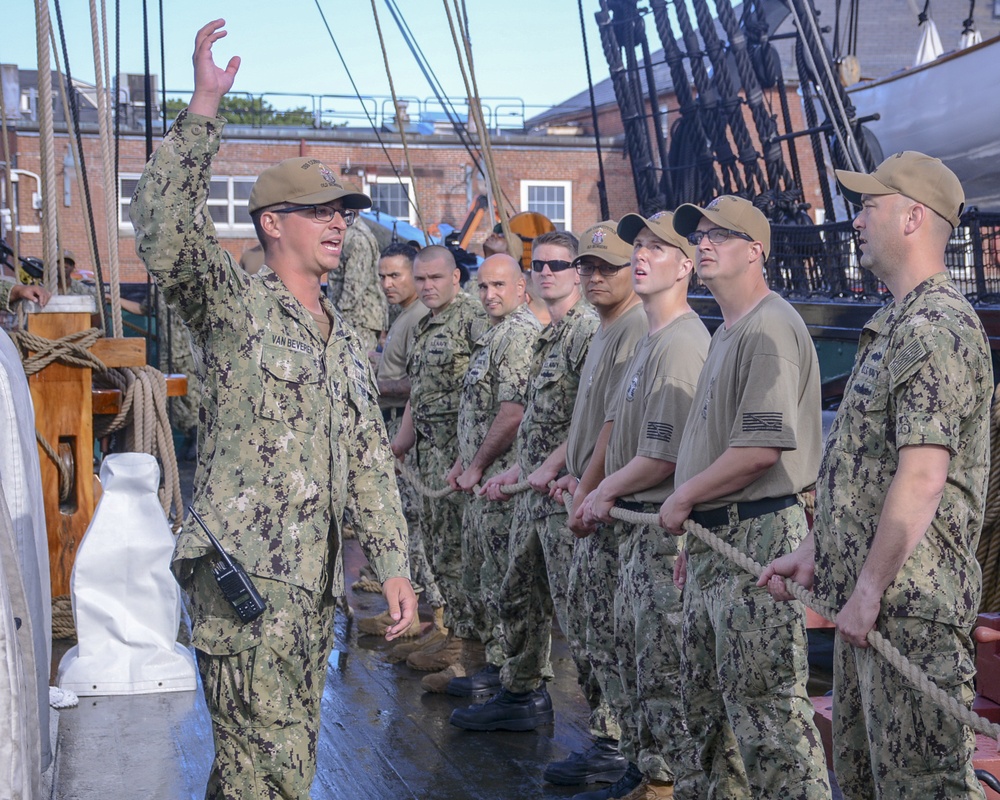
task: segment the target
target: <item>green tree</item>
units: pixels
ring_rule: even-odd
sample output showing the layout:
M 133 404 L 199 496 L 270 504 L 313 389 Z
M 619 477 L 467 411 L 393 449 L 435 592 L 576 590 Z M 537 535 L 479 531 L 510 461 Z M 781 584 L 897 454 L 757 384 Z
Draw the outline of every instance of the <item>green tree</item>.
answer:
M 289 110 L 280 110 L 261 98 L 235 95 L 223 97 L 220 104 L 219 113 L 232 123 L 244 125 L 314 127 L 314 116 L 308 109 L 300 106 Z M 171 118 L 188 104 L 184 99 L 167 99 L 167 117 Z M 326 123 L 321 127 L 329 127 Z

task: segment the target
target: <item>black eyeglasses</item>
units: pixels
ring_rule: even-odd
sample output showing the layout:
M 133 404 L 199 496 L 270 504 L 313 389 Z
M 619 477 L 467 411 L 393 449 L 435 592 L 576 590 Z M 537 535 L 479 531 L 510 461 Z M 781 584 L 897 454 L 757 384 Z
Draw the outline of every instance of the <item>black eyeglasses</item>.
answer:
M 695 246 L 699 244 L 706 235 L 712 244 L 722 244 L 732 237 L 736 237 L 749 241 L 754 241 L 752 237 L 747 234 L 740 231 L 718 227 L 706 230 L 696 230 L 690 233 L 686 237 L 689 243 Z
M 532 270 L 540 274 L 547 265 L 553 273 L 564 271 L 572 267 L 572 263 L 564 260 L 550 260 L 546 261 L 540 260 L 533 260 L 531 263 Z
M 273 213 L 286 214 L 301 211 L 312 211 L 314 219 L 318 222 L 328 222 L 332 221 L 335 215 L 339 213 L 347 226 L 353 225 L 358 216 L 358 211 L 354 209 L 349 209 L 337 208 L 327 205 L 298 205 L 282 208 L 270 209 Z
M 590 277 L 597 271 L 604 277 L 612 277 L 623 269 L 630 268 L 630 264 L 618 266 L 603 262 L 598 265 L 583 263 L 576 264 L 576 270 L 579 275 L 583 277 Z

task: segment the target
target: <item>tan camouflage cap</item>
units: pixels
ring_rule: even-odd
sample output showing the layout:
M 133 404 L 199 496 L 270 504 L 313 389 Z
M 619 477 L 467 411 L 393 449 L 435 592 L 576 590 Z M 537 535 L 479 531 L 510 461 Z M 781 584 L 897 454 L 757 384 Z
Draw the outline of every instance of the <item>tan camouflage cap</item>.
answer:
M 585 256 L 595 256 L 614 266 L 620 267 L 631 264 L 631 247 L 618 236 L 616 231 L 617 225 L 613 219 L 599 223 L 584 231 L 579 240 L 580 245 L 577 257 L 572 262 L 574 266 Z
M 964 190 L 957 176 L 940 160 L 915 151 L 903 151 L 885 159 L 872 174 L 836 170 L 836 176 L 844 194 L 853 204 L 860 205 L 862 195 L 880 196 L 898 193 L 927 206 L 949 222 L 953 228 L 958 227 L 965 202 Z
M 317 159 L 300 157 L 284 160 L 262 172 L 254 184 L 249 200 L 248 209 L 251 214 L 260 209 L 280 203 L 307 205 L 327 203 L 343 199 L 345 208 L 362 209 L 369 208 L 372 204 L 371 199 L 351 186 L 341 183 L 333 171 Z
M 696 230 L 702 217 L 706 218 L 720 227 L 739 231 L 762 243 L 764 260 L 769 256 L 771 241 L 770 223 L 761 211 L 748 200 L 730 195 L 724 195 L 714 199 L 704 209 L 692 204 L 683 204 L 675 211 L 673 222 L 675 230 L 684 237 Z
M 681 250 L 687 258 L 693 259 L 695 249 L 686 238 L 678 233 L 674 228 L 673 222 L 674 214 L 668 211 L 659 211 L 646 218 L 636 213 L 626 214 L 618 224 L 618 235 L 626 242 L 633 244 L 635 239 L 644 227 L 648 228 L 653 234 L 667 243 Z

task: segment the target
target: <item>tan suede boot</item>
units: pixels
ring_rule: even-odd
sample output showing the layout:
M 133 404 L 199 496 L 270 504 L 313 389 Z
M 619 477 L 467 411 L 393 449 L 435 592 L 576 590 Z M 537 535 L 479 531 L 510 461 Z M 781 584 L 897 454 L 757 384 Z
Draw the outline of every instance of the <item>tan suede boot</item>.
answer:
M 447 687 L 452 678 L 459 677 L 465 677 L 466 673 L 464 667 L 460 664 L 453 664 L 443 670 L 425 676 L 421 681 L 421 685 L 426 692 L 433 693 L 446 693 Z
M 674 796 L 673 785 L 661 781 L 646 779 L 635 789 L 624 797 L 623 800 L 666 800 Z
M 450 634 L 444 643 L 438 646 L 424 648 L 413 652 L 407 657 L 407 665 L 414 669 L 419 671 L 436 672 L 460 663 L 462 651 L 462 640 Z

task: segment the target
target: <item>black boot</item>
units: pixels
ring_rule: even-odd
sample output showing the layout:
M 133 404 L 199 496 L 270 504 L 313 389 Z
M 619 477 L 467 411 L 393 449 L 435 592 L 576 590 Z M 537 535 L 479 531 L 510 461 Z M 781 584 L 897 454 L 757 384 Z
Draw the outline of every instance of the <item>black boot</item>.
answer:
M 574 795 L 570 800 L 616 800 L 625 797 L 642 784 L 643 775 L 634 764 L 629 763 L 624 775 L 613 784 L 602 789 Z
M 500 667 L 488 663 L 484 668 L 470 676 L 453 678 L 448 684 L 446 691 L 449 695 L 461 697 L 476 697 L 493 695 L 502 688 L 500 677 Z
M 486 703 L 463 708 L 455 709 L 450 718 L 451 724 L 467 730 L 484 731 L 502 730 L 515 731 L 530 731 L 541 725 L 552 723 L 554 718 L 551 701 L 544 684 L 536 690 L 524 693 L 513 693 L 503 688 Z
M 622 778 L 628 767 L 628 761 L 618 752 L 618 741 L 606 738 L 599 738 L 585 751 L 572 753 L 567 759 L 551 763 L 547 766 L 543 775 L 545 782 L 561 785 L 580 785 L 594 783 L 613 783 Z

